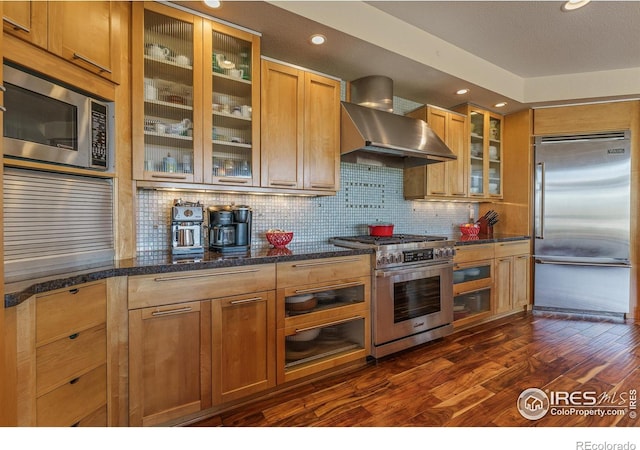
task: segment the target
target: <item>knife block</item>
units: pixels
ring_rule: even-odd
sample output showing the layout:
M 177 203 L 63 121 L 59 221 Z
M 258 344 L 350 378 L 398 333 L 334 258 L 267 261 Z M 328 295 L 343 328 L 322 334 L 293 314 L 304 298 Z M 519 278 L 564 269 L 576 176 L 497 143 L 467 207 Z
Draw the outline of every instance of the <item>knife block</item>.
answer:
M 493 235 L 493 226 L 489 225 L 487 221 L 484 217 L 483 217 L 478 220 L 480 228 L 479 233 L 480 235 L 491 236 Z

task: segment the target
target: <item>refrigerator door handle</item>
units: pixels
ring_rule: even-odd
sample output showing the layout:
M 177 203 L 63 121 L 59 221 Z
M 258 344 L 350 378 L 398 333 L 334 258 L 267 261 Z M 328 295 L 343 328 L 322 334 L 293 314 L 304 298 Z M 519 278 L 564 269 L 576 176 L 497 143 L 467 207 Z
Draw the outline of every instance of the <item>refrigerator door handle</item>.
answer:
M 535 190 L 535 204 L 534 217 L 535 239 L 544 239 L 544 197 L 545 171 L 544 162 L 537 162 L 535 170 L 535 178 L 534 182 Z
M 577 262 L 567 261 L 550 260 L 546 260 L 535 258 L 535 264 L 546 264 L 559 265 L 580 266 L 603 267 L 618 267 L 629 268 L 631 267 L 628 262 L 606 263 Z

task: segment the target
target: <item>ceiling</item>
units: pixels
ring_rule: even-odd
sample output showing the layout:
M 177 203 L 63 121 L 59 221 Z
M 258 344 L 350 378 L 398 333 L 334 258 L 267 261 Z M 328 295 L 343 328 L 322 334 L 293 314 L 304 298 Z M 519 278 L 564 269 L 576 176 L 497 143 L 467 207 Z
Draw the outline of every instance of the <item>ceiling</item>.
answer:
M 368 75 L 384 75 L 394 79 L 394 95 L 420 103 L 427 103 L 449 108 L 458 104 L 469 102 L 504 113 L 537 106 L 640 97 L 640 0 L 624 1 L 592 1 L 580 10 L 563 13 L 560 1 L 264 1 L 223 0 L 220 9 L 209 9 L 199 1 L 180 1 L 172 2 L 261 33 L 262 54 L 349 81 Z M 307 42 L 313 32 L 327 36 L 327 44 L 317 47 Z M 505 108 L 497 109 L 492 106 L 499 101 L 509 102 Z M 454 95 L 463 86 L 471 90 L 463 96 Z

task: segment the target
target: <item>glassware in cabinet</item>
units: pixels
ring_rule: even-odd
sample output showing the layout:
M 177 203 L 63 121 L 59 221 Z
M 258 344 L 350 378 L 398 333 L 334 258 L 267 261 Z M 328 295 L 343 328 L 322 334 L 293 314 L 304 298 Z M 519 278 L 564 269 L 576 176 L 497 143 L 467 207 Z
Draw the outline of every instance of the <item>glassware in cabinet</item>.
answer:
M 502 154 L 501 142 L 502 130 L 502 121 L 495 117 L 490 116 L 489 119 L 488 159 L 489 165 L 488 171 L 489 191 L 489 195 L 500 195 L 502 192 L 501 166 Z
M 256 99 L 259 94 L 259 64 L 254 63 L 259 57 L 259 44 L 256 36 L 218 24 L 212 24 L 211 75 L 211 153 L 210 158 L 211 166 L 205 168 L 207 177 L 214 183 L 227 183 L 253 185 L 257 161 L 256 152 L 259 151 L 257 135 L 259 122 L 258 117 L 259 103 Z
M 144 178 L 157 179 L 169 179 L 173 181 L 194 181 L 194 175 L 196 155 L 194 140 L 194 121 L 198 120 L 194 112 L 194 103 L 196 96 L 194 92 L 195 66 L 195 26 L 193 21 L 186 20 L 145 8 L 144 19 L 143 92 L 144 110 Z
M 470 119 L 470 193 L 472 196 L 477 195 L 484 195 L 484 161 L 485 157 L 484 152 L 484 115 L 475 111 L 471 111 L 469 115 Z

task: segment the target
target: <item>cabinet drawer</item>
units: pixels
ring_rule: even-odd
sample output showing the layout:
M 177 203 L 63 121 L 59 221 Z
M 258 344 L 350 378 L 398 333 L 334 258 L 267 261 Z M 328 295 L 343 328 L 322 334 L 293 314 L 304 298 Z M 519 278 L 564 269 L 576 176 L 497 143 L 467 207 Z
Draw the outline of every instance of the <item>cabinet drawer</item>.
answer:
M 71 425 L 77 427 L 104 427 L 108 426 L 107 406 L 105 405 L 99 408 L 77 422 Z
M 219 269 L 192 271 L 128 277 L 128 295 L 129 309 L 134 309 L 199 300 L 203 300 L 275 289 L 275 264 L 267 264 L 263 265 L 242 266 Z
M 454 262 L 459 263 L 471 261 L 476 261 L 486 259 L 494 259 L 494 244 L 475 244 L 473 245 L 456 246 L 455 249 L 456 253 L 454 257 Z
M 495 258 L 525 254 L 530 254 L 530 240 L 526 240 L 522 241 L 495 243 Z
M 36 351 L 36 383 L 37 397 L 71 380 L 79 375 L 106 362 L 106 328 L 104 324 L 99 326 L 58 340 L 40 347 Z
M 348 278 L 367 276 L 371 276 L 371 255 L 358 255 L 354 256 L 316 259 L 312 260 L 296 261 L 277 264 L 277 284 L 279 288 L 326 282 Z
M 54 293 L 37 298 L 36 309 L 36 346 L 40 346 L 58 339 L 69 336 L 77 332 L 105 323 L 106 319 L 106 283 L 102 282 L 95 284 L 87 285 L 61 292 Z
M 36 416 L 37 426 L 71 426 L 102 406 L 106 404 L 106 365 L 103 365 L 36 399 Z

